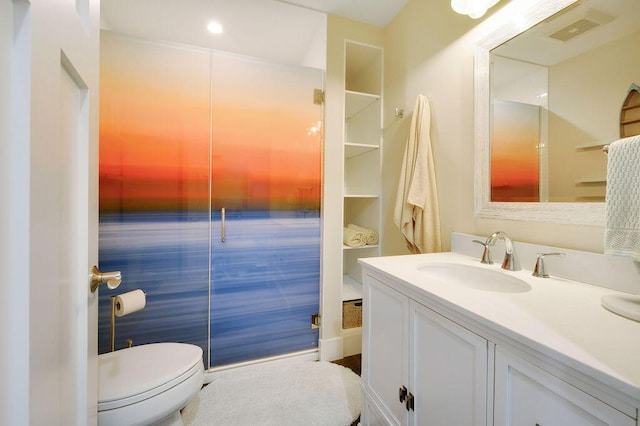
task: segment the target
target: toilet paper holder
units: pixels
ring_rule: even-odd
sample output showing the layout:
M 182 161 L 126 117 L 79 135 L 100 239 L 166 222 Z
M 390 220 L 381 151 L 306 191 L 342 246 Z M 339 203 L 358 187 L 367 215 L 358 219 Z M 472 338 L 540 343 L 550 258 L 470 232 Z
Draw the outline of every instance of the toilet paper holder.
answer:
M 110 350 L 111 352 L 115 351 L 115 320 L 118 301 L 118 295 L 110 297 L 111 305 L 110 331 Z M 129 349 L 132 345 L 132 339 L 127 339 L 127 346 Z M 142 292 L 146 298 L 146 292 L 142 291 Z

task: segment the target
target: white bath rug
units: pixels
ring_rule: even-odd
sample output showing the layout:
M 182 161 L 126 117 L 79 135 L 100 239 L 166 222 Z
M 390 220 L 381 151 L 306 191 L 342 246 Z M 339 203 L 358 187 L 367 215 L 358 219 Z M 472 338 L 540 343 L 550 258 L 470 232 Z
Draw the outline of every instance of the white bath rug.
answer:
M 185 426 L 335 426 L 350 426 L 360 415 L 361 405 L 360 377 L 347 368 L 327 362 L 283 362 L 261 364 L 218 373 L 215 379 L 201 390 L 198 396 L 187 405 L 182 413 Z

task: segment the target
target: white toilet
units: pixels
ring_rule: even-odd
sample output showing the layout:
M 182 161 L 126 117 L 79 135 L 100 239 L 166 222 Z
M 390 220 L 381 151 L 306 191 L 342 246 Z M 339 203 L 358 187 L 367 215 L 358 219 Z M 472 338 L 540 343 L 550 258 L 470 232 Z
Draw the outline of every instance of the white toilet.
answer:
M 199 391 L 203 383 L 204 373 L 201 348 L 195 345 L 179 343 L 158 343 L 137 346 L 99 355 L 98 360 L 98 425 L 105 426 L 160 425 L 165 426 L 183 425 L 180 411 Z

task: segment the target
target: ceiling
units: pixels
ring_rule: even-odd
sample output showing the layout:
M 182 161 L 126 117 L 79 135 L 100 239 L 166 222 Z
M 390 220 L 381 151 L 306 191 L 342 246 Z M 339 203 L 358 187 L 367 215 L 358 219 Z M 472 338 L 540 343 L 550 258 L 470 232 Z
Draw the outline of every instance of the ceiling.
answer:
M 367 23 L 382 28 L 386 27 L 392 20 L 408 2 L 408 0 L 302 0 L 278 0 L 283 2 L 315 10 L 346 17 L 350 19 Z
M 106 0 L 101 2 L 101 25 L 103 29 L 139 38 L 165 41 L 220 50 L 262 58 L 282 63 L 304 65 L 305 61 L 314 50 L 324 52 L 326 32 L 326 13 L 336 14 L 380 27 L 386 26 L 409 0 Z M 225 29 L 221 35 L 211 35 L 205 27 L 211 21 L 219 21 Z
M 573 5 L 565 9 L 498 47 L 494 52 L 499 56 L 545 66 L 550 66 L 591 50 L 597 47 L 636 32 L 640 29 L 640 0 L 579 0 Z M 561 32 L 575 33 L 575 37 L 565 40 L 557 39 L 554 35 Z M 592 27 L 587 27 L 584 31 L 579 27 L 582 21 L 588 21 L 596 24 Z

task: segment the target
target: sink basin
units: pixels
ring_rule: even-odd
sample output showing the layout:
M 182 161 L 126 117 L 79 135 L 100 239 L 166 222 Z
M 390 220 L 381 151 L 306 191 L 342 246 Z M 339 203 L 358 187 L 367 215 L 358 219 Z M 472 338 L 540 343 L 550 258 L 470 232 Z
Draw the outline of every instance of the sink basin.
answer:
M 418 266 L 418 270 L 432 278 L 445 283 L 485 291 L 515 293 L 531 291 L 531 286 L 526 282 L 520 279 L 497 270 L 490 269 L 468 265 L 452 263 L 431 263 Z

